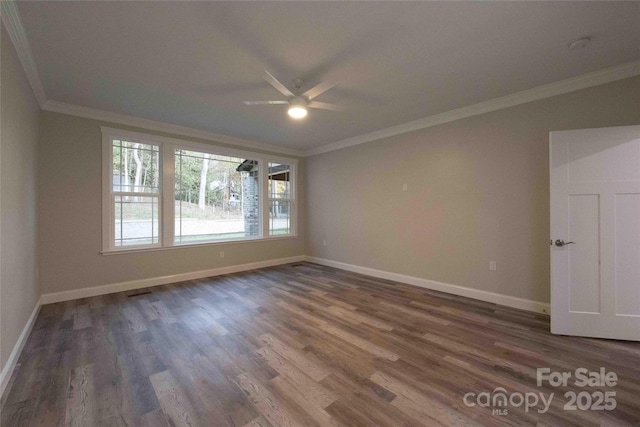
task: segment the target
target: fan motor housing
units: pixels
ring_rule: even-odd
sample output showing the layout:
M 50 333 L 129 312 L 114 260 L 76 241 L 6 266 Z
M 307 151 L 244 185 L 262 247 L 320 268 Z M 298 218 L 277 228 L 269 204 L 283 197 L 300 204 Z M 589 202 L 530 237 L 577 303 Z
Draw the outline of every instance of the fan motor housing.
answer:
M 290 107 L 306 107 L 308 102 L 305 98 L 300 96 L 296 96 L 289 99 L 289 103 Z

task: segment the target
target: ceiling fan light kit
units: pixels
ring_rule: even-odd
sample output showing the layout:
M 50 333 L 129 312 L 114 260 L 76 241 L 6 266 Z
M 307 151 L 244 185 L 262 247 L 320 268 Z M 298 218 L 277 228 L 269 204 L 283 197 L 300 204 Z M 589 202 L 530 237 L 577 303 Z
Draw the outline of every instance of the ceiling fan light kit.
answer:
M 289 100 L 288 115 L 295 119 L 299 119 L 303 118 L 307 116 L 307 102 L 304 98 L 300 97 L 294 97 Z
M 300 89 L 304 82 L 302 79 L 298 78 L 293 81 L 294 91 L 291 91 L 266 70 L 265 72 L 264 79 L 283 95 L 287 97 L 287 100 L 267 101 L 244 101 L 245 105 L 288 105 L 287 111 L 289 116 L 295 119 L 300 119 L 306 117 L 308 113 L 308 108 L 315 108 L 333 111 L 342 111 L 345 109 L 341 106 L 322 102 L 310 101 L 335 86 L 333 82 L 327 82 L 321 83 L 301 94 Z

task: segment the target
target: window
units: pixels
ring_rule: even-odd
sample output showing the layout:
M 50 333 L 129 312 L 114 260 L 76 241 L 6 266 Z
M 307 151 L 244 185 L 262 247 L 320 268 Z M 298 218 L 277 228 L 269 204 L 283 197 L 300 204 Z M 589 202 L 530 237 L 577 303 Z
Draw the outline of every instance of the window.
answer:
M 175 149 L 175 242 L 180 243 L 249 237 L 259 237 L 259 174 L 258 161 L 212 154 L 201 152 Z
M 114 247 L 138 246 L 151 246 L 159 244 L 159 210 L 160 200 L 159 161 L 159 146 L 134 142 L 114 138 L 112 146 L 112 188 L 110 206 L 113 210 L 112 223 L 114 230 Z
M 268 184 L 269 218 L 269 235 L 275 235 L 290 234 L 291 228 L 291 206 L 292 202 L 291 195 L 291 166 L 286 164 L 276 163 L 269 163 Z
M 295 160 L 274 158 L 270 156 L 103 127 L 103 252 L 167 247 L 241 240 L 252 240 L 295 235 Z

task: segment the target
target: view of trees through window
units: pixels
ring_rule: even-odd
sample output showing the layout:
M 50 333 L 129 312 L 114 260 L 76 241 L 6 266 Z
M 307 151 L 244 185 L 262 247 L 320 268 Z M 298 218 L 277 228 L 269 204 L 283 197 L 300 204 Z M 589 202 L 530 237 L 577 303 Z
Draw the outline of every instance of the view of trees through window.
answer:
M 176 243 L 204 240 L 255 237 L 259 235 L 258 186 L 258 162 L 244 159 L 178 149 L 175 153 L 175 239 Z
M 112 147 L 112 160 L 113 170 L 112 179 L 114 196 L 113 205 L 115 216 L 115 246 L 147 245 L 159 243 L 159 192 L 160 188 L 159 177 L 159 146 L 118 140 L 114 140 Z

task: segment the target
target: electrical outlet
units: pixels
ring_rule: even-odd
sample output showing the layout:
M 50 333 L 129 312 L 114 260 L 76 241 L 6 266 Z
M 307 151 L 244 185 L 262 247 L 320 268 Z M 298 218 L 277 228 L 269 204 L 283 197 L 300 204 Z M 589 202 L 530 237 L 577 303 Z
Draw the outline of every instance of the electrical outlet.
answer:
M 490 271 L 496 271 L 497 269 L 497 262 L 495 261 L 490 261 L 489 267 Z
M 326 240 L 323 240 L 322 244 L 323 246 L 327 246 L 327 244 Z
M 225 253 L 224 251 L 220 251 L 220 258 L 224 258 L 225 257 Z
M 406 191 L 408 190 L 408 186 L 405 182 L 402 186 L 402 191 Z

